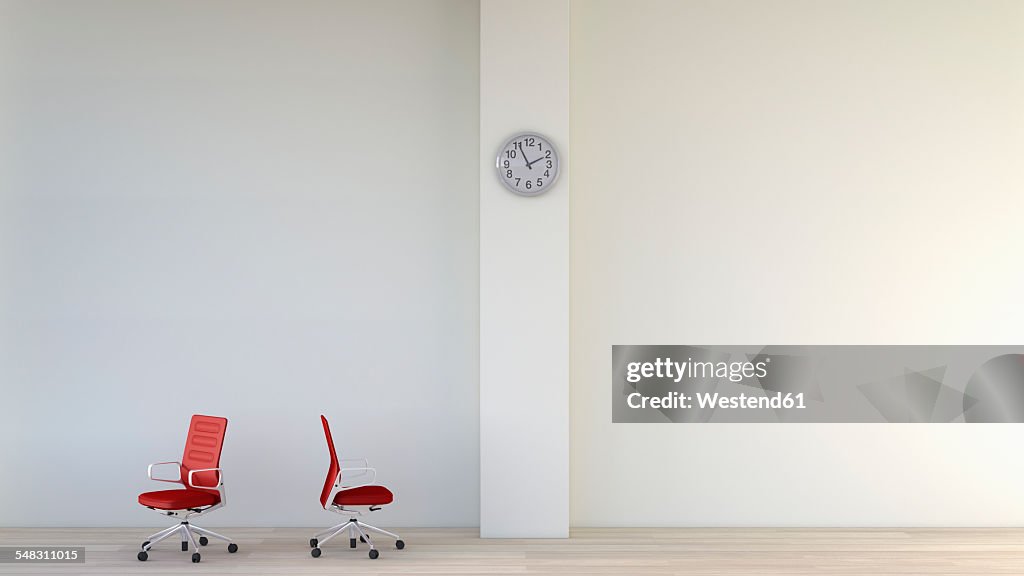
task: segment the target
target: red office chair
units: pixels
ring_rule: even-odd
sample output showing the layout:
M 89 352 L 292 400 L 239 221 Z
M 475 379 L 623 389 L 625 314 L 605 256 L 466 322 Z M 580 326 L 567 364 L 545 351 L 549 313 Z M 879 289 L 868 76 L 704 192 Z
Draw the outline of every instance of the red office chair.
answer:
M 380 510 L 382 506 L 392 503 L 394 499 L 393 493 L 386 487 L 375 484 L 376 470 L 369 467 L 366 459 L 346 460 L 340 462 L 360 462 L 362 466 L 342 468 L 337 456 L 327 419 L 322 414 L 321 418 L 330 454 L 330 466 L 320 498 L 321 505 L 330 511 L 350 516 L 349 520 L 316 534 L 310 541 L 311 555 L 316 558 L 321 556 L 320 546 L 338 534 L 348 530 L 351 548 L 356 548 L 358 535 L 358 541 L 369 545 L 369 557 L 374 560 L 380 555 L 366 531 L 371 531 L 396 539 L 395 546 L 400 550 L 404 548 L 404 542 L 398 535 L 364 523 L 356 519 L 352 514 L 363 515 L 362 511 L 355 509 L 365 507 L 370 511 Z M 359 477 L 372 473 L 372 478 L 366 483 L 350 486 L 342 486 L 343 474 L 348 472 L 356 472 L 348 477 Z M 337 489 L 332 496 L 332 489 Z
M 225 418 L 197 415 L 193 415 L 191 421 L 184 453 L 180 462 L 161 462 L 148 465 L 148 475 L 151 480 L 182 484 L 185 489 L 163 490 L 139 494 L 138 503 L 164 515 L 184 518 L 180 523 L 151 536 L 143 543 L 137 556 L 140 561 L 146 561 L 153 545 L 174 534 L 181 535 L 181 551 L 187 551 L 190 542 L 194 551 L 191 562 L 198 563 L 201 558 L 195 536 L 199 534 L 198 544 L 204 546 L 208 544 L 208 535 L 228 542 L 228 553 L 236 553 L 238 548 L 231 539 L 206 529 L 190 524 L 189 519 L 222 507 L 226 502 L 222 472 L 219 463 L 227 422 Z M 153 473 L 154 466 L 174 464 L 178 468 L 179 479 L 154 478 Z

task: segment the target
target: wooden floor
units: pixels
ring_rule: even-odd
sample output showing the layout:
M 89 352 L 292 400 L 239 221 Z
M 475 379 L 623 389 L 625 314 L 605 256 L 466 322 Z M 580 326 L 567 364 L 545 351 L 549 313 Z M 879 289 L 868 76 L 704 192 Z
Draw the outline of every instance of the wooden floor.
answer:
M 1024 574 L 1024 529 L 575 529 L 568 540 L 480 540 L 475 529 L 405 529 L 399 531 L 408 544 L 402 552 L 381 541 L 381 557 L 370 561 L 364 547 L 351 551 L 343 538 L 327 543 L 320 558 L 311 558 L 307 542 L 314 529 L 230 529 L 208 526 L 233 537 L 241 549 L 230 556 L 220 542 L 202 549 L 202 562 L 194 565 L 177 541 L 168 540 L 154 548 L 147 563 L 136 560 L 139 543 L 155 529 L 0 529 L 0 545 L 85 545 L 87 562 L 83 565 L 0 565 L 0 574 L 78 574 L 101 575 L 130 574 L 370 574 L 470 575 L 479 574 L 734 575 L 814 574 L 819 575 L 949 575 Z

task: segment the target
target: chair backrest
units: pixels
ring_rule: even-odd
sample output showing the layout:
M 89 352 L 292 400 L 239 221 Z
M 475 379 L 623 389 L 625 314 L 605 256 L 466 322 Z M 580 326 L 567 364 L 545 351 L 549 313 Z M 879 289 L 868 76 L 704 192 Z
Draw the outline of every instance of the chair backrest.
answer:
M 185 447 L 181 462 L 181 478 L 187 489 L 194 489 L 188 485 L 188 475 L 190 470 L 216 468 L 220 466 L 220 459 L 227 423 L 227 418 L 199 415 L 192 415 Z M 205 486 L 214 486 L 218 484 L 220 476 L 218 472 L 202 472 L 194 474 L 193 481 L 196 485 Z M 207 488 L 195 488 L 207 492 L 218 493 L 217 489 Z
M 323 487 L 320 499 L 321 504 L 326 509 L 329 497 L 338 474 L 340 466 L 332 436 L 327 419 L 321 414 L 321 419 L 329 451 L 330 459 L 328 474 Z

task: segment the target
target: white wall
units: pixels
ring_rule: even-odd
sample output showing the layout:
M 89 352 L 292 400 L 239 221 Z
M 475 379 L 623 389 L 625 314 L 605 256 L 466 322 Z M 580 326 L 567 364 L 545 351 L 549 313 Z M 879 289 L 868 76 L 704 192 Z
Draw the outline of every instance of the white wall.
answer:
M 473 526 L 478 523 L 478 4 L 472 1 L 322 2 L 29 1 L 0 2 L 0 355 L 0 525 L 156 526 L 167 523 L 135 502 L 138 491 L 167 487 L 145 481 L 146 463 L 180 457 L 191 413 L 222 414 L 230 419 L 223 459 L 231 503 L 208 518 L 207 525 L 327 525 L 335 519 L 317 501 L 328 464 L 318 415 L 328 414 L 343 456 L 367 456 L 398 495 L 398 505 L 374 516 L 381 525 Z
M 1024 336 L 1022 215 L 1024 208 L 1024 3 L 996 1 L 621 1 L 589 0 L 572 3 L 573 293 L 572 514 L 573 525 L 888 525 L 1021 525 L 1024 521 L 1024 463 L 1019 457 L 1022 429 L 1011 425 L 612 425 L 609 397 L 611 344 L 962 344 L 1019 344 Z
M 569 182 L 567 177 L 569 130 L 568 86 L 569 0 L 485 0 L 481 3 L 480 36 L 480 381 L 481 536 L 488 537 L 564 537 L 568 535 L 569 501 Z M 514 195 L 500 184 L 493 169 L 498 148 L 511 136 L 524 130 L 546 134 L 559 150 L 563 173 L 553 187 L 543 195 L 526 198 Z

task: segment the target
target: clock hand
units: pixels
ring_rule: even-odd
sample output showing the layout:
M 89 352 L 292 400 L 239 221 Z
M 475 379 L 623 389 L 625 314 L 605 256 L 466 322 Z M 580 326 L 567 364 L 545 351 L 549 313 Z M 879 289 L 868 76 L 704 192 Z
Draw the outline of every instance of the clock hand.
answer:
M 531 169 L 532 170 L 531 165 L 545 158 L 542 156 L 541 156 L 531 162 L 527 162 L 527 167 Z
M 522 156 L 526 166 L 528 169 L 532 170 L 532 162 L 528 161 L 522 146 L 522 144 L 520 141 L 519 145 L 520 153 Z

